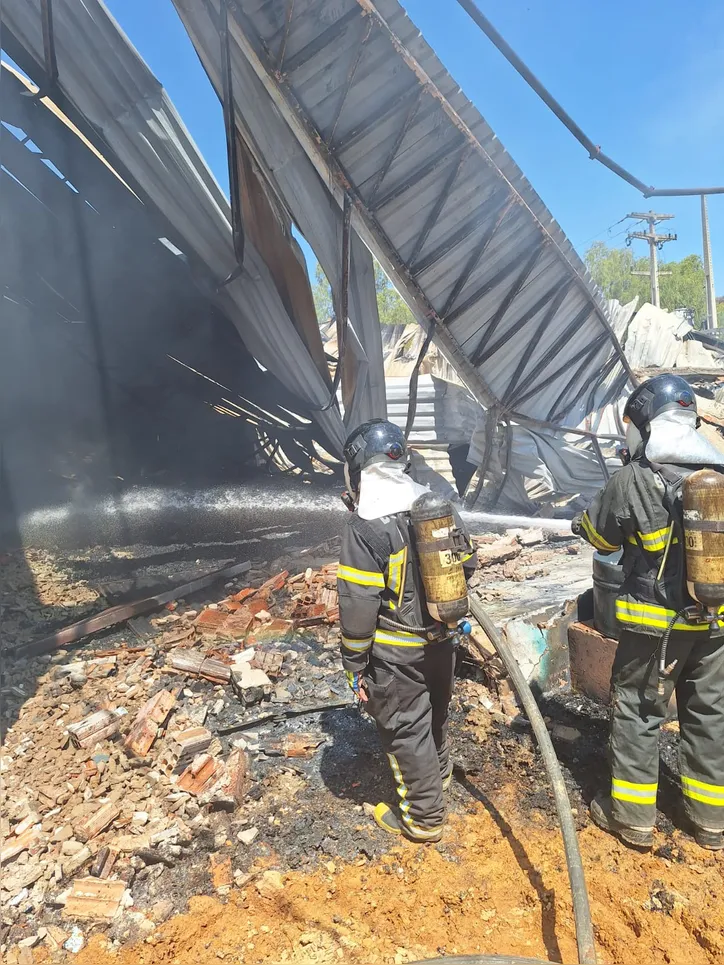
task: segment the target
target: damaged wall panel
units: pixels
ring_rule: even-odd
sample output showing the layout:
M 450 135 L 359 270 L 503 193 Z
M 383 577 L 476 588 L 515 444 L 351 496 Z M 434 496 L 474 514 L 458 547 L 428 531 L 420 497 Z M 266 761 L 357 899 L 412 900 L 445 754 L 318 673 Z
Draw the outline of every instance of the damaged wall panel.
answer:
M 69 0 L 56 0 L 54 7 L 54 35 L 61 90 L 105 140 L 145 197 L 150 199 L 177 233 L 174 242 L 200 262 L 218 285 L 237 268 L 231 236 L 229 204 L 197 150 L 161 85 L 147 68 L 99 0 L 87 0 L 82 5 Z M 280 377 L 306 408 L 316 409 L 316 416 L 331 449 L 338 449 L 345 433 L 337 409 L 322 410 L 328 399 L 327 387 L 289 318 L 266 265 L 252 243 L 246 246 L 244 271 L 219 294 L 219 304 L 237 326 L 249 350 L 268 369 Z M 43 59 L 40 0 L 6 0 L 3 6 L 3 42 L 14 57 L 15 48 L 30 55 L 38 65 Z
M 231 53 L 235 80 L 237 123 L 240 133 L 259 166 L 313 249 L 337 299 L 341 292 L 342 207 L 327 183 L 319 174 L 279 112 L 269 94 L 237 47 L 233 45 Z M 345 421 L 348 426 L 387 415 L 381 337 L 371 253 L 352 229 L 349 301 L 349 318 L 356 337 L 351 340 L 358 354 L 348 363 L 347 382 L 354 397 L 352 405 L 346 407 Z M 174 0 L 176 8 L 216 89 L 221 89 L 217 13 L 203 4 Z
M 224 417 L 210 407 L 226 393 L 171 360 L 177 357 L 275 413 L 279 403 L 294 404 L 294 397 L 268 373 L 262 373 L 229 322 L 195 283 L 183 255 L 163 242 L 162 225 L 103 160 L 94 153 L 50 103 L 32 98 L 28 82 L 4 66 L 0 74 L 0 153 L 4 170 L 0 174 L 0 292 L 0 431 L 3 526 L 11 525 L 14 517 L 39 507 L 116 493 L 120 488 L 162 472 L 165 483 L 219 482 L 253 469 L 257 433 L 244 417 Z M 193 440 L 194 460 L 179 442 L 180 433 Z

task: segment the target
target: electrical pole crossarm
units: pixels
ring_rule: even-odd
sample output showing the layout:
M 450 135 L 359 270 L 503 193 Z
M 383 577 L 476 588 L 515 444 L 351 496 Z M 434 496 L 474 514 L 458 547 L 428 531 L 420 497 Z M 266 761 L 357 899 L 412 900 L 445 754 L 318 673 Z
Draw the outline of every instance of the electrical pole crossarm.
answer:
M 670 214 L 663 214 L 650 211 L 648 212 L 633 212 L 626 216 L 628 218 L 647 222 L 649 231 L 645 232 L 629 232 L 627 236 L 627 245 L 634 239 L 643 240 L 649 244 L 650 256 L 651 302 L 655 307 L 660 308 L 659 275 L 657 256 L 657 249 L 662 248 L 664 243 L 677 240 L 677 234 L 657 234 L 654 226 L 661 221 L 670 220 L 675 216 Z M 632 274 L 644 274 L 638 272 Z

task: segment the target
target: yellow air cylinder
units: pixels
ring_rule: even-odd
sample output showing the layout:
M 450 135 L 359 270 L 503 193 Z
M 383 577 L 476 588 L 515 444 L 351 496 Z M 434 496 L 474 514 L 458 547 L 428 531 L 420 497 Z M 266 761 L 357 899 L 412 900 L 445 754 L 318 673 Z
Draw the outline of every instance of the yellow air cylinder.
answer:
M 703 605 L 713 618 L 724 603 L 724 474 L 706 468 L 694 473 L 686 479 L 683 489 L 683 521 L 687 576 L 687 588 L 690 596 Z
M 411 511 L 411 518 L 414 529 L 420 570 L 427 601 L 427 607 L 433 619 L 453 628 L 468 614 L 467 586 L 462 563 L 462 534 L 458 531 L 451 503 L 436 493 L 425 493 L 416 500 Z

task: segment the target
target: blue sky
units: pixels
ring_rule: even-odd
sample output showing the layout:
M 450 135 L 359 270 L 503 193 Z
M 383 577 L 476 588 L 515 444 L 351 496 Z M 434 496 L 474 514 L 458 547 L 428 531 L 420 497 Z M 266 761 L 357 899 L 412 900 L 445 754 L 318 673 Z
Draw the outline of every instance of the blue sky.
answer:
M 719 0 L 662 0 L 637 4 L 622 0 L 478 0 L 479 6 L 529 66 L 601 148 L 646 183 L 659 187 L 712 185 L 724 182 L 724 4 Z M 671 260 L 702 251 L 699 198 L 647 200 L 587 155 L 453 0 L 402 0 L 408 12 L 467 95 L 474 102 L 580 252 L 596 239 L 623 246 L 625 224 L 606 230 L 631 210 L 659 210 L 677 217 L 659 230 L 677 232 L 680 241 L 666 245 L 663 256 Z M 227 183 L 223 122 L 219 103 L 169 0 L 106 0 L 109 8 L 171 96 L 205 158 L 223 186 Z M 711 198 L 709 211 L 717 292 L 724 295 L 724 196 Z M 638 255 L 648 253 L 645 244 L 634 242 Z

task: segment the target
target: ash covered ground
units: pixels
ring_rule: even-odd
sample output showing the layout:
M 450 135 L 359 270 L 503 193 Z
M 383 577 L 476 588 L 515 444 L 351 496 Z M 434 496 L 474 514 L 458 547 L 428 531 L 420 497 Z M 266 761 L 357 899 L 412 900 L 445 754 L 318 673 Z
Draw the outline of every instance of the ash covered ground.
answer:
M 364 805 L 395 800 L 394 787 L 371 720 L 351 703 L 339 662 L 334 593 L 335 540 L 302 551 L 279 520 L 246 536 L 267 540 L 250 573 L 85 641 L 80 646 L 28 662 L 3 662 L 3 771 L 8 793 L 2 833 L 12 852 L 2 866 L 0 945 L 9 962 L 29 962 L 99 950 L 98 936 L 115 952 L 155 938 L 158 929 L 200 899 L 234 901 L 251 890 L 256 899 L 282 886 L 290 873 L 300 882 L 338 874 L 340 869 L 376 869 L 395 862 L 398 843 L 375 828 Z M 511 861 L 521 874 L 520 905 L 540 910 L 538 945 L 547 956 L 561 951 L 571 927 L 550 921 L 551 894 L 565 904 L 565 871 L 548 783 L 527 722 L 521 716 L 495 656 L 460 652 L 451 728 L 456 768 L 449 799 L 452 834 L 432 850 L 450 868 L 475 874 L 476 845 L 462 846 L 478 825 L 503 851 L 485 856 L 502 872 Z M 191 568 L 197 574 L 239 559 L 226 540 L 205 546 L 130 544 L 57 554 L 46 548 L 4 554 L 2 595 L 4 643 L 27 641 L 105 606 L 183 582 Z M 622 877 L 635 870 L 649 911 L 682 922 L 680 875 L 720 874 L 716 858 L 703 860 L 679 829 L 675 722 L 663 734 L 664 768 L 656 854 L 662 871 L 637 869 L 635 859 L 605 838 L 589 827 L 586 805 L 606 780 L 607 712 L 582 698 L 562 691 L 540 699 L 564 772 L 579 827 Z M 519 589 L 554 575 L 559 585 L 582 569 L 573 543 L 510 536 L 482 536 L 479 588 L 497 609 Z M 167 773 L 159 766 L 175 732 L 196 725 L 208 731 L 210 742 L 202 752 L 218 770 L 208 788 L 191 774 L 186 791 L 178 786 L 190 762 Z M 137 758 L 123 750 L 129 727 L 149 700 L 164 689 L 174 693 L 175 705 L 146 756 Z M 174 671 L 172 659 L 198 653 L 211 660 L 212 676 L 240 661 L 267 670 L 266 682 L 245 694 L 227 681 Z M 126 711 L 118 733 L 79 749 L 66 730 L 96 712 L 121 707 Z M 681 940 L 710 961 L 719 946 L 691 922 Z M 90 876 L 119 887 L 100 904 L 76 890 Z M 600 934 L 614 961 L 631 952 L 630 936 Z M 334 950 L 307 940 L 300 961 L 336 960 Z M 436 953 L 420 935 L 414 953 L 394 951 L 388 962 Z M 234 800 L 229 788 L 231 759 L 245 762 Z M 552 882 L 535 865 L 533 840 L 541 841 Z M 88 837 L 86 824 L 107 806 L 111 819 Z M 490 886 L 483 921 L 503 907 Z M 636 918 L 629 930 L 643 941 L 649 932 Z M 280 555 L 269 564 L 268 546 Z

